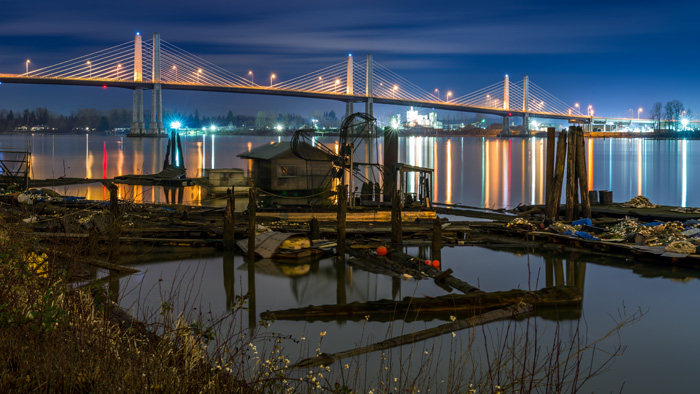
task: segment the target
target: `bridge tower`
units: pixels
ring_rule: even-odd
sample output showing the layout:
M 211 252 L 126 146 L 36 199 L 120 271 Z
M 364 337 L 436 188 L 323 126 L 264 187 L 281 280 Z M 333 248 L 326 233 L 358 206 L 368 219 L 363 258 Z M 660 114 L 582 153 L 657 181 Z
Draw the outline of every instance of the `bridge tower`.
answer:
M 153 86 L 152 94 L 151 117 L 150 125 L 148 133 L 154 135 L 164 134 L 164 130 L 162 118 L 162 99 L 161 82 L 160 41 L 160 37 L 159 33 L 154 33 L 153 38 L 152 74 Z
M 372 55 L 367 55 L 366 74 L 366 92 L 367 100 L 366 105 L 365 112 L 372 116 L 373 116 L 373 59 Z
M 143 105 L 143 88 L 135 88 L 133 95 L 133 106 L 132 123 L 129 135 L 139 135 L 147 133 L 144 122 Z M 134 58 L 134 82 L 142 82 L 142 38 L 140 33 L 136 33 L 135 39 Z
M 346 94 L 350 95 L 354 95 L 353 88 L 353 58 L 351 53 L 349 53 L 347 61 L 347 71 Z M 353 107 L 353 101 L 346 101 L 346 117 L 350 115 L 354 112 Z
M 529 122 L 529 77 L 526 75 L 523 82 L 523 109 L 522 130 L 522 134 L 526 135 L 530 135 Z
M 509 77 L 506 73 L 504 81 L 504 98 L 503 109 L 507 111 L 511 108 L 509 108 Z M 511 135 L 510 130 L 510 117 L 507 115 L 503 115 L 503 125 L 501 135 L 503 136 L 507 136 Z

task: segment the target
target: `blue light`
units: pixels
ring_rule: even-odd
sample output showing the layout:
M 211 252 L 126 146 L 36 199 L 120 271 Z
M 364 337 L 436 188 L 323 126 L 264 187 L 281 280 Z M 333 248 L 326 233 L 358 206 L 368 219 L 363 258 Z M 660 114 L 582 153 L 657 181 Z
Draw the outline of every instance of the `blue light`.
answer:
M 136 32 L 136 35 L 140 35 L 140 32 Z
M 352 53 L 348 53 L 350 54 L 347 56 L 352 57 Z

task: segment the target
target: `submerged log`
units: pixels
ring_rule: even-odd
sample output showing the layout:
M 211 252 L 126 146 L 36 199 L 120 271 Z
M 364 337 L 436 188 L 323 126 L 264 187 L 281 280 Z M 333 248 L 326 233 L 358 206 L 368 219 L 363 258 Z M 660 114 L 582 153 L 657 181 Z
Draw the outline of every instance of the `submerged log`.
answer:
M 307 358 L 293 365 L 292 368 L 304 368 L 322 365 L 329 365 L 339 360 L 375 351 L 387 349 L 432 338 L 452 332 L 485 324 L 495 321 L 510 318 L 518 318 L 528 313 L 532 310 L 532 306 L 528 305 L 517 305 L 506 309 L 500 309 L 464 319 L 456 320 L 452 322 L 428 329 L 392 338 L 370 345 L 332 354 L 327 354 L 323 353 L 313 358 Z
M 343 305 L 324 305 L 265 312 L 261 314 L 262 318 L 268 320 L 280 320 L 333 321 L 341 319 L 358 321 L 364 319 L 375 321 L 389 321 L 399 319 L 413 320 L 420 319 L 430 319 L 442 316 L 451 315 L 459 317 L 471 316 L 491 310 L 507 307 L 512 305 L 531 304 L 537 309 L 552 307 L 573 306 L 580 305 L 582 298 L 580 291 L 574 287 L 562 286 L 542 289 L 537 291 L 528 291 L 517 289 L 486 293 L 482 292 L 462 295 L 448 295 L 431 298 L 415 298 L 407 297 L 399 301 L 383 299 L 364 303 L 355 302 Z
M 445 285 L 458 290 L 464 293 L 480 292 L 480 290 L 466 282 L 452 276 L 443 277 L 441 271 L 425 264 L 423 260 L 414 257 L 392 249 L 387 256 L 380 256 L 366 250 L 350 248 L 348 251 L 352 256 L 375 264 L 379 266 L 394 270 L 399 273 L 408 274 L 419 280 L 424 276 L 432 278 L 440 277 L 439 285 Z

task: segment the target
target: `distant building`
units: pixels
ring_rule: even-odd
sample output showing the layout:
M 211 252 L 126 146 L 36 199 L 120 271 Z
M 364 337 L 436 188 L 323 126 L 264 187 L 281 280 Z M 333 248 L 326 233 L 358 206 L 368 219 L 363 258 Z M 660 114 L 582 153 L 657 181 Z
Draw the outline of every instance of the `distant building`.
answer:
M 406 121 L 402 123 L 400 114 L 397 114 L 391 118 L 391 122 L 392 128 L 399 129 L 403 129 L 416 127 L 438 129 L 443 129 L 443 122 L 437 120 L 437 112 L 430 112 L 426 115 L 420 114 L 419 111 L 411 106 L 406 115 Z

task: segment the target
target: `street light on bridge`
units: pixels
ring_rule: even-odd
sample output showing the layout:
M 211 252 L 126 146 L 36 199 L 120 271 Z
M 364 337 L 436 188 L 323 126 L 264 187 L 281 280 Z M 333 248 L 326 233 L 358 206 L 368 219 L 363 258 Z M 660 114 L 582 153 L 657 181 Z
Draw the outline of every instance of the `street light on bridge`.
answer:
M 435 89 L 437 102 L 439 102 L 440 101 L 439 96 L 439 89 L 435 88 L 437 89 Z
M 488 94 L 486 95 L 487 103 L 487 107 L 490 107 L 491 105 L 491 98 L 490 94 Z
M 27 59 L 25 64 L 26 66 L 26 72 L 27 76 L 29 74 L 28 70 L 28 66 L 30 62 L 30 61 L 31 60 Z
M 400 88 L 396 85 L 394 85 L 392 91 L 392 98 L 395 98 L 396 96 L 396 91 Z
M 172 69 L 174 70 L 175 74 L 175 81 L 177 84 L 178 80 L 178 75 L 177 66 L 175 65 L 173 65 Z
M 89 78 L 91 78 L 91 61 L 89 60 L 85 63 L 88 65 L 89 69 Z
M 591 116 L 592 116 L 593 112 L 593 108 L 592 105 L 589 105 L 588 108 L 588 115 Z
M 338 91 L 338 86 L 340 82 L 339 78 L 338 80 L 337 78 L 335 81 L 335 92 L 337 95 Z
M 643 112 L 643 109 L 640 107 L 637 112 L 638 112 L 638 121 L 640 118 L 640 113 Z
M 450 91 L 448 91 L 446 97 L 446 103 L 449 102 L 450 97 L 452 96 L 452 92 Z
M 322 76 L 318 76 L 320 77 L 318 78 L 320 82 L 321 87 L 321 91 L 323 91 L 323 78 Z
M 272 89 L 273 85 L 273 81 L 276 77 L 276 74 L 272 73 L 274 74 L 271 74 L 270 79 L 270 86 Z
M 252 70 L 249 70 L 248 75 L 250 75 L 251 81 L 251 87 L 255 86 L 254 85 L 254 74 Z
M 574 105 L 576 109 L 576 110 L 580 115 L 580 107 L 579 103 L 575 103 L 575 105 Z
M 120 69 L 122 66 L 121 64 L 117 64 L 116 72 L 117 76 L 117 80 L 121 79 L 120 78 L 119 73 Z
M 201 83 L 200 82 L 200 77 L 202 73 L 202 69 L 200 69 L 202 68 L 198 69 L 197 74 L 197 84 Z

